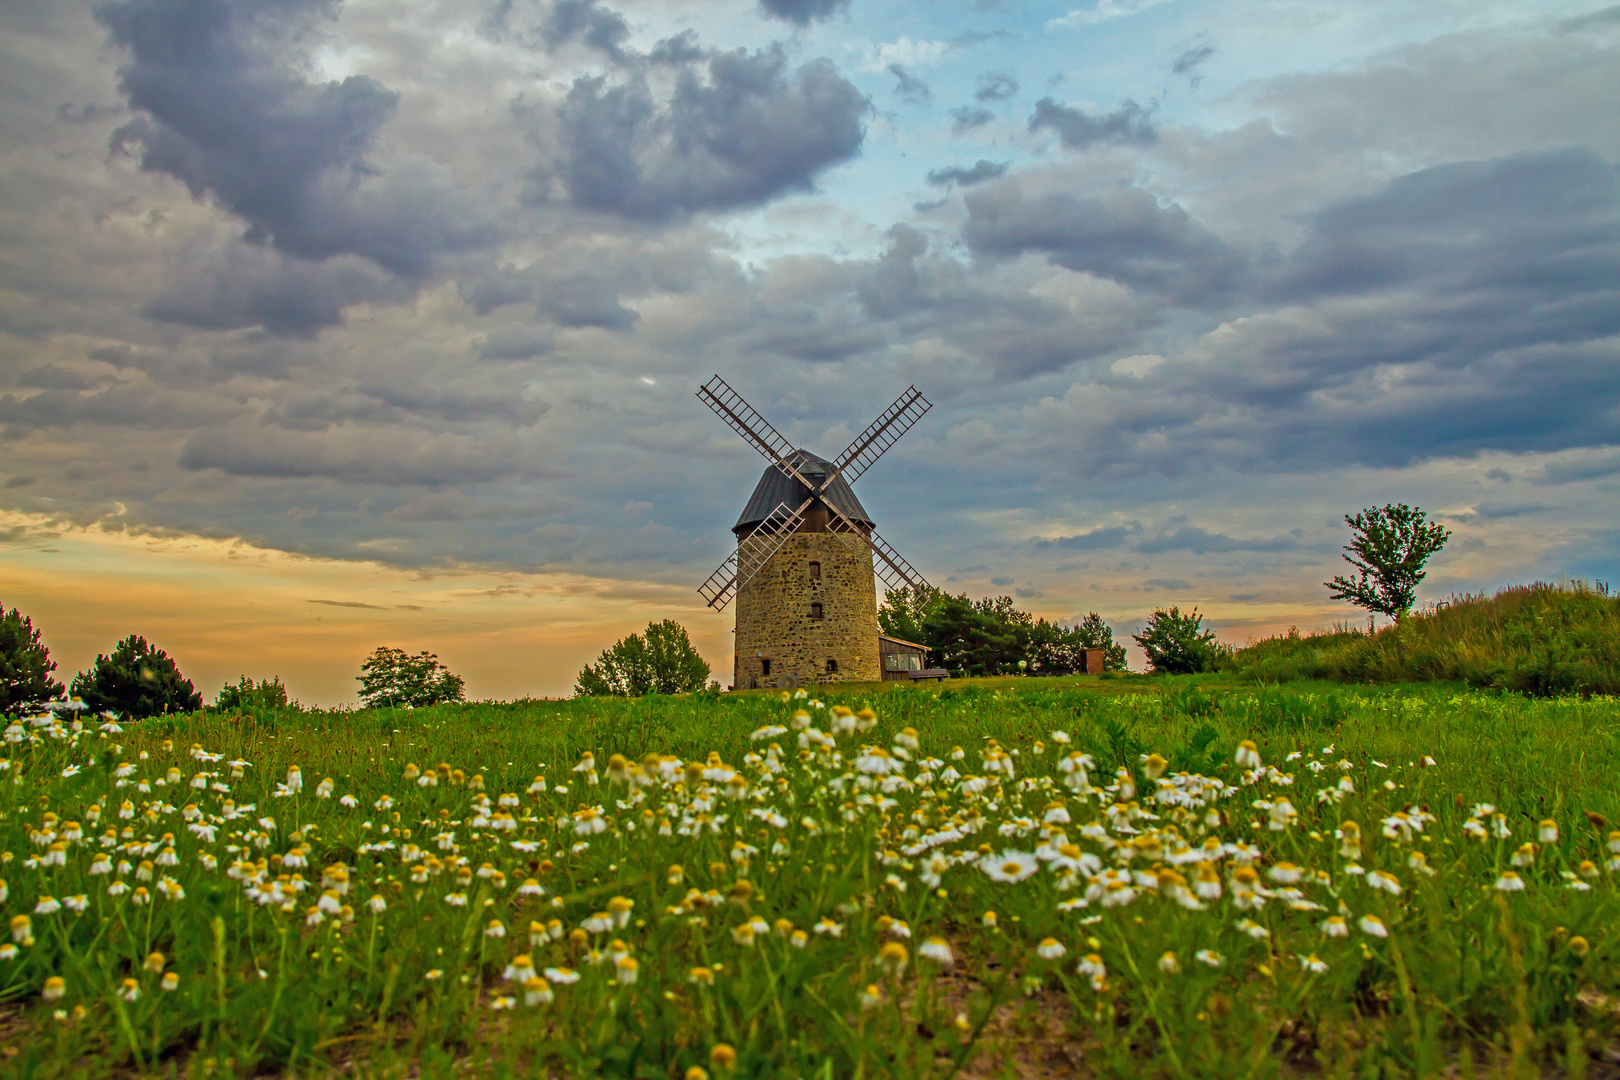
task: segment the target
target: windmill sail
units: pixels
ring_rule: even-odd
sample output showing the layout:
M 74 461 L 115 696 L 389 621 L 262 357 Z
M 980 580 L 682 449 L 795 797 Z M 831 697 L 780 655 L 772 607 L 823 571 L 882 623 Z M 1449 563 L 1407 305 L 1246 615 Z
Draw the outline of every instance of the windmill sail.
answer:
M 874 572 L 883 583 L 886 590 L 894 591 L 900 588 L 926 588 L 930 585 L 900 553 L 873 529 L 863 531 L 845 517 L 829 507 L 828 531 L 833 533 L 852 551 L 859 552 L 859 540 L 864 539 L 869 543 L 874 556 Z
M 807 497 L 794 509 L 783 499 L 762 519 L 746 518 L 751 530 L 740 537 L 737 550 L 698 589 L 709 605 L 721 611 L 739 591 L 783 546 L 789 537 L 803 525 L 808 510 L 817 502 L 828 513 L 827 529 L 853 552 L 859 554 L 864 540 L 872 553 L 874 573 L 887 590 L 926 587 L 928 583 L 891 545 L 872 530 L 868 521 L 857 524 L 833 505 L 841 489 L 854 501 L 848 486 L 894 445 L 933 406 L 912 385 L 845 449 L 823 474 L 819 469 L 829 463 L 797 449 L 717 374 L 699 389 L 696 396 L 789 479 L 798 483 Z M 764 480 L 754 496 L 763 510 L 775 493 L 760 497 L 768 489 Z M 810 468 L 811 480 L 800 468 Z
M 716 374 L 697 392 L 697 396 L 750 444 L 766 457 L 777 462 L 782 461 L 795 450 L 791 443 L 761 416 L 738 394 Z
M 851 483 L 863 473 L 913 426 L 932 406 L 912 385 L 840 454 L 835 463 L 835 471 Z
M 815 500 L 811 497 L 795 508 L 780 502 L 766 520 L 747 535 L 739 539 L 737 551 L 730 555 L 699 589 L 709 606 L 722 611 L 739 589 L 751 579 L 785 543 L 804 521 L 804 513 Z

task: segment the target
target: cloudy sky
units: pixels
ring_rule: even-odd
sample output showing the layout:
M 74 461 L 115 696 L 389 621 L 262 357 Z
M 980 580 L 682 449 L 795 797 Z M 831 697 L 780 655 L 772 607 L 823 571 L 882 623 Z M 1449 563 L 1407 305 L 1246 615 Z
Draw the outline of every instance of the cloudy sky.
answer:
M 1005 593 L 1056 619 L 1096 610 L 1127 634 L 1156 606 L 1197 604 L 1228 640 L 1356 617 L 1325 597 L 1352 510 L 1393 500 L 1421 504 L 1455 530 L 1423 596 L 1560 576 L 1616 578 L 1620 543 L 1620 9 L 1579 0 L 1251 0 L 105 0 L 24 0 L 0 5 L 0 601 L 32 613 L 67 674 L 131 631 L 165 646 L 211 697 L 225 677 L 280 674 L 306 702 L 352 701 L 359 660 L 378 643 L 437 650 L 480 696 L 566 693 L 580 664 L 648 618 L 680 618 L 726 681 L 732 616 L 705 610 L 693 589 L 719 561 L 763 462 L 692 396 L 717 371 L 796 442 L 830 457 L 911 383 L 936 407 L 856 488 L 884 534 L 937 585 L 975 595 Z

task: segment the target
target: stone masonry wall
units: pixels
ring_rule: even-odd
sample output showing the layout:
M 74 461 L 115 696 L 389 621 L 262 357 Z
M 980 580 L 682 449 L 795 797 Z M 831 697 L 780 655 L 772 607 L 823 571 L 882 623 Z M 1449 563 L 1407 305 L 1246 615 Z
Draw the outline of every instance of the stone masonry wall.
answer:
M 737 595 L 734 682 L 737 688 L 880 680 L 876 591 L 871 550 L 864 540 L 853 538 L 861 550 L 853 553 L 843 539 L 826 532 L 795 533 Z M 821 578 L 813 580 L 808 572 L 811 560 L 821 563 Z M 822 620 L 811 619 L 811 603 L 822 603 Z M 771 659 L 771 675 L 762 675 L 762 658 Z M 830 674 L 826 669 L 827 659 L 836 659 L 838 670 Z

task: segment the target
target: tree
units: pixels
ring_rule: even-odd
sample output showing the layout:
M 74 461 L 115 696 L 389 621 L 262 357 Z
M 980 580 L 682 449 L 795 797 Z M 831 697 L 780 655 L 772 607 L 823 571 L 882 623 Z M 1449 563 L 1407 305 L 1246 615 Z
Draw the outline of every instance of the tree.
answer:
M 256 684 L 253 679 L 242 675 L 236 685 L 225 683 L 217 698 L 214 707 L 221 710 L 249 711 L 270 710 L 286 710 L 301 711 L 302 707 L 295 701 L 289 701 L 285 685 L 277 678 L 265 679 Z
M 451 672 L 434 654 L 425 650 L 413 655 L 403 650 L 380 646 L 362 663 L 362 673 L 357 679 L 361 684 L 361 700 L 365 707 L 394 706 L 425 707 L 442 703 L 464 701 L 464 680 Z
M 1104 650 L 1104 671 L 1124 671 L 1127 667 L 1126 649 L 1123 645 L 1115 642 L 1112 630 L 1097 612 L 1090 612 L 1073 630 L 1081 648 Z
M 596 665 L 586 665 L 577 678 L 575 696 L 642 696 L 649 693 L 668 694 L 688 693 L 704 689 L 711 670 L 691 643 L 687 631 L 677 622 L 665 620 L 648 624 L 645 636 L 634 634 L 622 639 L 601 654 Z
M 924 585 L 913 588 L 907 587 L 887 592 L 878 613 L 879 628 L 886 635 L 919 644 L 927 644 L 925 625 L 932 612 L 936 610 L 943 598 L 941 591 L 935 587 Z
M 1106 670 L 1122 670 L 1125 666 L 1125 649 L 1113 641 L 1112 632 L 1096 613 L 1090 613 L 1077 627 L 1069 628 L 1034 616 L 1017 608 L 1013 598 L 1005 596 L 972 600 L 965 595 L 952 596 L 927 586 L 888 592 L 878 614 L 880 628 L 885 634 L 927 646 L 934 661 L 948 667 L 977 675 L 1014 673 L 1023 659 L 1030 673 L 1061 676 L 1082 670 L 1082 649 L 1104 649 Z
M 1214 630 L 1201 630 L 1201 617 L 1195 608 L 1188 614 L 1182 614 L 1176 606 L 1167 610 L 1155 609 L 1141 634 L 1132 636 L 1143 650 L 1153 671 L 1168 674 L 1189 674 L 1215 670 L 1225 650 L 1218 644 Z
M 123 718 L 136 719 L 167 713 L 192 712 L 202 707 L 202 698 L 191 682 L 183 677 L 173 659 L 138 635 L 132 634 L 119 641 L 110 655 L 98 655 L 90 668 L 77 674 L 71 683 L 71 695 L 82 699 L 93 711 L 114 711 Z
M 1444 546 L 1451 532 L 1437 523 L 1428 523 L 1424 510 L 1403 503 L 1371 508 L 1344 518 L 1354 534 L 1342 557 L 1358 571 L 1359 577 L 1336 576 L 1327 584 L 1332 599 L 1343 599 L 1373 612 L 1385 614 L 1399 621 L 1414 605 L 1417 585 L 1426 577 L 1425 563 Z
M 0 716 L 34 709 L 61 696 L 64 687 L 50 676 L 57 666 L 50 658 L 48 649 L 41 643 L 39 631 L 32 626 L 31 619 L 14 608 L 8 612 L 0 605 Z
M 925 637 L 923 641 L 946 668 L 973 676 L 1003 674 L 1015 671 L 1017 660 L 1021 658 L 1020 636 L 1014 628 L 997 617 L 993 602 L 976 604 L 964 596 L 945 595 L 930 613 L 924 625 Z

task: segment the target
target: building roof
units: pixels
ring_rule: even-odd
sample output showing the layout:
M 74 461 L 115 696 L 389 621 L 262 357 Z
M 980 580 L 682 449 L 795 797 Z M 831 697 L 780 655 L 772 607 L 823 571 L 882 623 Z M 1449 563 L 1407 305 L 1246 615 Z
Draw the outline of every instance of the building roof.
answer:
M 806 486 L 773 465 L 766 469 L 733 529 L 736 532 L 763 522 L 779 504 L 786 503 L 790 509 L 799 506 L 811 493 Z M 851 521 L 870 527 L 874 524 L 841 474 L 833 480 L 822 494 L 822 500 Z M 800 448 L 787 458 L 806 478 L 819 483 L 832 469 L 831 462 Z
M 924 652 L 928 652 L 930 647 L 922 644 L 905 640 L 886 634 L 879 634 L 880 641 L 887 641 L 904 646 L 917 649 Z

